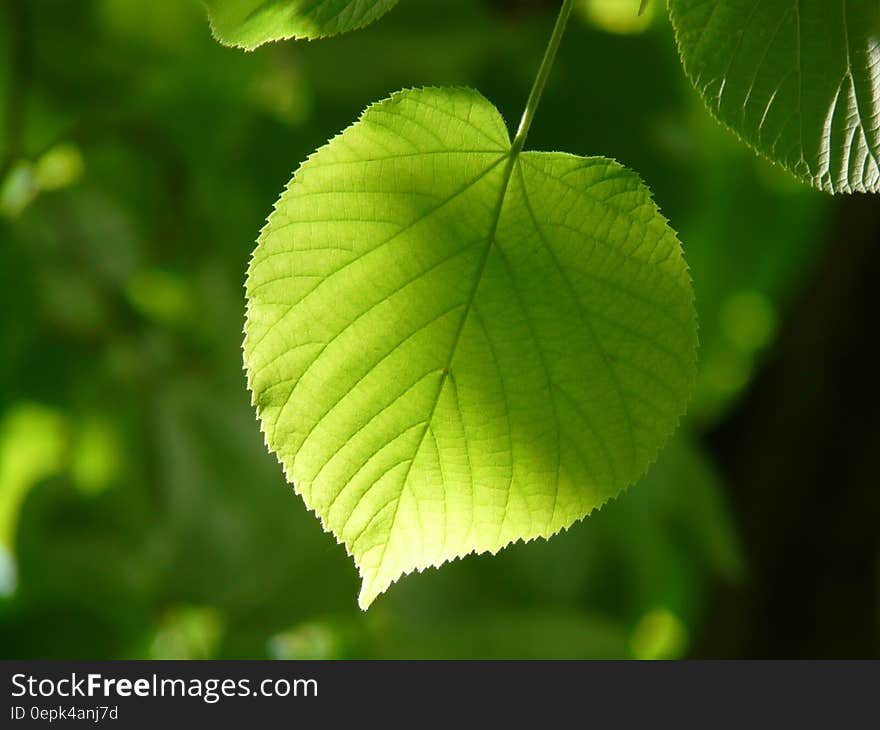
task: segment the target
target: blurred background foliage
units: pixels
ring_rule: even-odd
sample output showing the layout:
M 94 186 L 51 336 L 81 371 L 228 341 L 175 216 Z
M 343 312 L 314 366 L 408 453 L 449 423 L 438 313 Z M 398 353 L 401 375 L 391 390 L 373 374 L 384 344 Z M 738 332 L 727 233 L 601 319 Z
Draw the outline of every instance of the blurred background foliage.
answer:
M 755 156 L 712 121 L 682 75 L 661 1 L 637 17 L 638 0 L 581 0 L 530 138 L 530 147 L 612 156 L 642 173 L 681 236 L 692 272 L 701 324 L 701 373 L 689 417 L 650 475 L 595 515 L 549 542 L 522 544 L 405 579 L 364 614 L 357 609 L 355 567 L 294 494 L 262 443 L 240 368 L 244 273 L 257 231 L 298 163 L 374 101 L 401 87 L 466 83 L 480 89 L 515 124 L 553 22 L 554 0 L 404 0 L 385 19 L 362 32 L 321 42 L 276 44 L 247 55 L 214 42 L 198 0 L 0 0 L 0 655 L 5 657 L 130 658 L 531 658 L 670 658 L 692 656 L 877 656 L 880 652 L 878 460 L 876 336 L 878 204 L 870 198 L 833 199 L 812 191 Z

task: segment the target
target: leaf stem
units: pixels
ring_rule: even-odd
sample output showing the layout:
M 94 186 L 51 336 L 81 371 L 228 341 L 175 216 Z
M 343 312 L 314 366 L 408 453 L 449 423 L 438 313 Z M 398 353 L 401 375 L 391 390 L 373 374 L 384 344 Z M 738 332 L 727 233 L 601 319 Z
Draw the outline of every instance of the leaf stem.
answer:
M 549 76 L 570 16 L 574 8 L 575 0 L 564 0 L 539 70 L 534 82 L 517 132 L 512 145 L 512 152 L 514 156 L 522 151 L 532 122 L 540 102 L 547 80 Z

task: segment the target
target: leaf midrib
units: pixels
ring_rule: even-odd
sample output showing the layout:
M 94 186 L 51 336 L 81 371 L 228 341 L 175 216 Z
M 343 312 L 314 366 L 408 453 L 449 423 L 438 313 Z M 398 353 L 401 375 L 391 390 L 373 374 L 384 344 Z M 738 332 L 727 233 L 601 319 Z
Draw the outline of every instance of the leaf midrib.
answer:
M 507 155 L 497 202 L 494 210 L 485 250 L 476 271 L 472 288 L 465 303 L 461 318 L 450 348 L 449 356 L 441 374 L 431 407 L 418 442 L 402 480 L 400 493 L 397 497 L 388 532 L 388 537 L 384 542 L 378 564 L 378 570 L 381 571 L 394 528 L 403 493 L 407 487 L 411 470 L 421 450 L 446 383 L 467 321 L 472 310 L 475 299 L 480 287 L 490 255 L 496 241 L 497 232 L 503 207 L 512 178 L 514 168 L 521 153 L 512 146 Z

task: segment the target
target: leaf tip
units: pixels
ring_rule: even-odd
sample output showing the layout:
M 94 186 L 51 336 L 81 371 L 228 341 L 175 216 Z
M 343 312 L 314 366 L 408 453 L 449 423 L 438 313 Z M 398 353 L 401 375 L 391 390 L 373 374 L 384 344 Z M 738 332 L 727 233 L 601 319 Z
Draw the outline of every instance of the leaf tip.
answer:
M 358 567 L 361 578 L 361 587 L 358 598 L 358 604 L 361 610 L 366 612 L 377 598 L 388 589 L 395 580 L 381 579 L 378 572 L 367 573 L 359 565 Z

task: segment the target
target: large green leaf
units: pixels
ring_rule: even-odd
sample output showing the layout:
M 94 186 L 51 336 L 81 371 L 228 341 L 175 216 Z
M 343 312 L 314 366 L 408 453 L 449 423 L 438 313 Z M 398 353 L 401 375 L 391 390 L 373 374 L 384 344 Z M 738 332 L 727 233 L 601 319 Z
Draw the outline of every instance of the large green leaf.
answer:
M 205 0 L 215 35 L 222 43 L 251 50 L 267 42 L 293 38 L 306 38 L 311 39 L 335 35 L 360 28 L 379 18 L 397 4 L 398 0 Z
M 495 551 L 515 540 L 549 536 L 589 513 L 642 475 L 683 413 L 695 369 L 696 330 L 690 283 L 678 241 L 637 176 L 609 159 L 514 150 L 500 114 L 484 97 L 467 88 L 405 91 L 367 109 L 359 121 L 314 154 L 296 173 L 263 231 L 248 273 L 244 355 L 250 386 L 268 445 L 303 498 L 354 557 L 363 579 L 360 603 L 365 608 L 400 575 L 474 552 Z
M 876 0 L 670 0 L 669 7 L 686 71 L 717 118 L 743 137 L 749 144 L 816 187 L 829 192 L 880 191 L 880 2 Z

